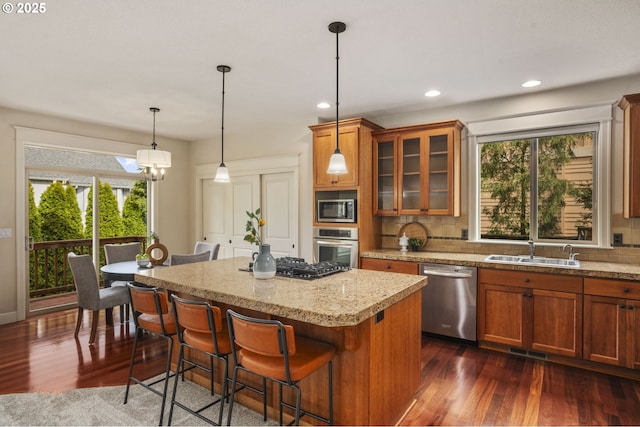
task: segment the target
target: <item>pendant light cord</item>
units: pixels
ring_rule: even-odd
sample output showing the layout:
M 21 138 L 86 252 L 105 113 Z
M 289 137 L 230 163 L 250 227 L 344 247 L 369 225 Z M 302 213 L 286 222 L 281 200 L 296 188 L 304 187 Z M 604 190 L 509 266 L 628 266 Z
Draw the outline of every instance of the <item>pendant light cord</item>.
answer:
M 336 31 L 336 152 L 340 152 L 339 147 L 339 35 L 340 31 Z
M 222 86 L 222 109 L 221 132 L 221 165 L 224 165 L 224 117 L 225 95 L 225 79 L 226 71 L 223 70 L 222 73 L 223 77 Z
M 155 150 L 157 146 L 155 135 L 156 119 L 156 112 L 160 110 L 159 109 L 152 107 L 151 110 L 153 113 L 153 128 L 152 139 L 152 143 L 151 145 L 153 150 Z

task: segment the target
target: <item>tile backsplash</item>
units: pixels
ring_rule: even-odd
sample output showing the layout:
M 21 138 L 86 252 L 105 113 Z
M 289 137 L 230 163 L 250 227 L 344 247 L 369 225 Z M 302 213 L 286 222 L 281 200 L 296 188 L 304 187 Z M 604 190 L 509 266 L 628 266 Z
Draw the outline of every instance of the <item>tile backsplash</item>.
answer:
M 428 241 L 421 251 L 471 253 L 484 254 L 498 253 L 503 254 L 525 254 L 528 250 L 525 244 L 472 243 L 462 238 L 463 230 L 468 229 L 468 217 L 464 214 L 458 217 L 440 216 L 410 216 L 382 217 L 382 249 L 399 249 L 398 234 L 403 225 L 412 222 L 418 222 L 426 228 L 428 235 Z M 579 252 L 578 259 L 588 261 L 614 262 L 636 264 L 640 264 L 640 218 L 624 219 L 621 214 L 613 214 L 611 220 L 611 234 L 622 234 L 622 245 L 607 249 L 585 248 L 577 248 L 574 252 Z M 536 247 L 536 255 L 552 257 L 567 257 L 562 252 L 562 246 L 547 246 L 539 243 Z

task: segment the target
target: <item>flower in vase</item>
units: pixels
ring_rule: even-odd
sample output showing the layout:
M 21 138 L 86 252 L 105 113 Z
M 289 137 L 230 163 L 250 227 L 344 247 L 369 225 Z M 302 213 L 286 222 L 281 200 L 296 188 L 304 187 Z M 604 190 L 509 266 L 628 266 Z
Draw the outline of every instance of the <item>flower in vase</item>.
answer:
M 259 208 L 254 212 L 246 211 L 246 213 L 249 218 L 247 221 L 246 226 L 247 235 L 245 235 L 244 240 L 250 243 L 258 245 L 258 246 L 262 244 L 260 229 L 267 223 L 260 215 L 262 210 Z

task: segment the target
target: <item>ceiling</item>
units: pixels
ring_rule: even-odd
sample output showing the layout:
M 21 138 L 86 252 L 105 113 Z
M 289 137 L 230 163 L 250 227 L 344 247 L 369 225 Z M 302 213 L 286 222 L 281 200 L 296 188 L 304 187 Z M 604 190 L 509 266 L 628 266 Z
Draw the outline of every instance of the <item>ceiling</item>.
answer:
M 340 36 L 340 117 L 373 116 L 447 106 L 472 101 L 549 89 L 640 73 L 639 0 L 140 0 L 89 1 L 85 0 L 58 0 L 45 2 L 46 12 L 38 14 L 1 13 L 0 20 L 1 57 L 0 76 L 0 106 L 142 131 L 150 132 L 153 119 L 148 107 L 158 107 L 157 134 L 184 140 L 216 139 L 220 133 L 222 74 L 215 69 L 221 63 L 233 68 L 226 76 L 225 133 L 297 120 L 307 124 L 335 118 L 336 74 L 336 36 L 328 31 L 330 21 L 344 21 L 348 28 Z M 540 79 L 543 85 L 532 89 L 521 88 L 522 81 Z M 443 93 L 439 98 L 427 98 L 423 94 L 434 87 Z M 319 110 L 316 105 L 323 100 L 332 103 L 331 109 Z

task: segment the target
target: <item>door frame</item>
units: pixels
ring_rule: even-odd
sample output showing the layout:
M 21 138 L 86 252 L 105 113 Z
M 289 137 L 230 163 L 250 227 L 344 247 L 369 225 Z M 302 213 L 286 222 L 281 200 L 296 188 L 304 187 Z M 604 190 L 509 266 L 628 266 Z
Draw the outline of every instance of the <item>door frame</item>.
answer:
M 262 175 L 274 173 L 293 172 L 293 181 L 296 204 L 299 204 L 299 172 L 300 154 L 289 154 L 291 155 L 274 156 L 231 161 L 224 161 L 227 167 L 231 178 L 250 175 Z M 206 179 L 211 179 L 215 178 L 218 163 L 211 163 L 196 166 L 195 177 L 195 219 L 194 242 L 201 240 L 203 233 L 203 211 L 202 194 L 203 188 L 202 181 Z M 297 213 L 299 226 L 300 210 L 298 206 Z M 298 241 L 299 239 L 299 229 L 298 231 Z M 299 248 L 299 240 L 297 243 Z

